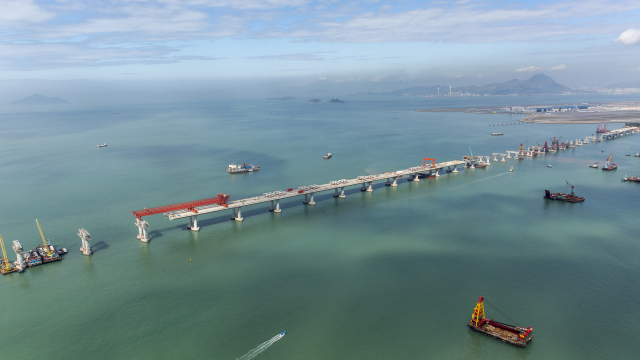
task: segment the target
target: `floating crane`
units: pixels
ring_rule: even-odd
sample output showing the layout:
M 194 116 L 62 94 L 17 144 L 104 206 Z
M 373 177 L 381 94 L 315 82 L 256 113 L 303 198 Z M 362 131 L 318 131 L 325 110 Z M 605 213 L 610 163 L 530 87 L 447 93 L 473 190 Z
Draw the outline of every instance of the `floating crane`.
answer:
M 0 246 L 2 250 L 3 259 L 2 260 L 2 264 L 0 264 L 0 272 L 4 275 L 13 272 L 17 271 L 18 269 L 11 265 L 11 264 L 8 259 L 8 257 L 6 253 L 2 236 L 0 234 Z
M 49 243 L 45 236 L 37 219 L 36 218 L 36 223 L 44 246 L 39 246 L 35 249 L 41 249 L 40 255 L 42 256 L 43 263 L 61 260 L 61 258 L 57 252 L 53 248 Z
M 511 325 L 485 318 L 484 305 L 485 300 L 481 295 L 479 298 L 470 322 L 468 323 L 468 327 L 475 331 L 513 345 L 520 348 L 524 348 L 533 338 L 532 328 L 528 327 L 524 328 L 516 325 Z M 496 308 L 496 310 L 504 315 L 501 311 Z

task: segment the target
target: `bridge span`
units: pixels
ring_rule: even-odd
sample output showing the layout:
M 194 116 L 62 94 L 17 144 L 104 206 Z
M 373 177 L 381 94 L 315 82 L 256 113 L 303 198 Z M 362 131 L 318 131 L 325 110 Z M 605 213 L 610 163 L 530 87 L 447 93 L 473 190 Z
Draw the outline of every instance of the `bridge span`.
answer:
M 227 210 L 232 210 L 231 219 L 237 221 L 243 221 L 241 210 L 242 207 L 270 202 L 269 211 L 280 213 L 280 201 L 285 199 L 304 196 L 303 204 L 315 205 L 314 194 L 320 192 L 334 190 L 333 197 L 345 198 L 345 187 L 360 185 L 362 191 L 373 192 L 373 183 L 385 180 L 385 186 L 397 186 L 397 180 L 407 176 L 409 181 L 420 181 L 419 174 L 438 177 L 443 169 L 447 173 L 458 173 L 457 165 L 465 165 L 465 161 L 455 160 L 441 163 L 424 164 L 406 169 L 382 174 L 360 176 L 354 179 L 344 179 L 332 181 L 328 184 L 303 186 L 295 190 L 291 188 L 286 191 L 280 190 L 249 198 L 229 201 L 230 195 L 220 194 L 215 198 L 201 200 L 140 210 L 132 212 L 136 218 L 136 225 L 139 229 L 138 239 L 146 243 L 150 240 L 147 232 L 148 222 L 141 217 L 163 213 L 166 218 L 173 220 L 188 218 L 189 222 L 187 228 L 198 232 L 197 216 Z

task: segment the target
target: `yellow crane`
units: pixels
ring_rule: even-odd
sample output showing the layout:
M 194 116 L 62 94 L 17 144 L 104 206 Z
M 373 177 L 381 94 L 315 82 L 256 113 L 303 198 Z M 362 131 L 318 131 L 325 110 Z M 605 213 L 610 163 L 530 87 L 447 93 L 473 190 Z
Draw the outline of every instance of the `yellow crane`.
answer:
M 0 246 L 2 250 L 3 257 L 3 263 L 0 265 L 4 271 L 10 271 L 14 270 L 13 267 L 9 261 L 6 253 L 4 245 L 2 236 L 0 234 Z
M 42 239 L 43 245 L 44 245 L 43 248 L 46 254 L 49 256 L 53 255 L 53 252 L 50 247 L 38 221 L 36 218 L 36 220 L 37 226 Z

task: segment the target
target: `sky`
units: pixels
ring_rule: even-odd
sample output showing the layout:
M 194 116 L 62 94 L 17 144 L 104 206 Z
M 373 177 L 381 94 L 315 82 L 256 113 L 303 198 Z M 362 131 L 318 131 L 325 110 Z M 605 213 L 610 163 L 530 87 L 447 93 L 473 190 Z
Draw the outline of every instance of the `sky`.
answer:
M 444 85 L 478 85 L 515 79 L 524 79 L 541 72 L 570 87 L 606 86 L 620 81 L 640 81 L 640 1 L 583 0 L 579 1 L 435 1 L 231 0 L 108 0 L 84 1 L 62 0 L 0 0 L 0 84 L 0 100 L 30 95 L 29 91 L 56 89 L 67 96 L 96 87 L 111 89 L 122 87 L 142 89 L 174 85 L 186 88 L 234 89 L 235 93 L 249 93 L 257 96 L 332 93 L 346 94 L 359 91 L 387 91 L 411 86 Z

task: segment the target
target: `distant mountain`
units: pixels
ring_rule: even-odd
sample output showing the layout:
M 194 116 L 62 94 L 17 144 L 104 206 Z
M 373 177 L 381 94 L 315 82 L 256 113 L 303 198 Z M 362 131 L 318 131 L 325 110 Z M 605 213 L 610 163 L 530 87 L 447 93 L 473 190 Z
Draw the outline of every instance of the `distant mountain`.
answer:
M 623 82 L 607 86 L 605 87 L 610 89 L 621 88 L 640 88 L 640 81 L 636 81 L 634 82 Z
M 276 98 L 268 98 L 265 100 L 276 100 L 283 101 L 296 100 L 296 98 L 294 97 L 286 96 L 288 97 Z
M 69 104 L 69 101 L 56 97 L 48 97 L 38 94 L 34 94 L 30 96 L 19 100 L 8 103 L 14 105 L 50 105 Z
M 469 86 L 455 87 L 451 88 L 451 93 L 466 93 L 478 95 L 483 95 L 487 94 L 494 95 L 528 95 L 551 94 L 562 94 L 573 90 L 568 87 L 557 83 L 550 77 L 543 74 L 537 74 L 526 80 L 521 80 L 515 79 L 502 83 L 497 83 L 480 86 Z M 444 95 L 449 94 L 450 86 L 424 86 L 422 87 L 412 87 L 384 93 L 372 93 L 370 92 L 353 94 L 349 96 L 415 96 Z

